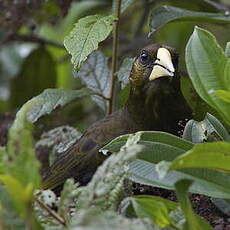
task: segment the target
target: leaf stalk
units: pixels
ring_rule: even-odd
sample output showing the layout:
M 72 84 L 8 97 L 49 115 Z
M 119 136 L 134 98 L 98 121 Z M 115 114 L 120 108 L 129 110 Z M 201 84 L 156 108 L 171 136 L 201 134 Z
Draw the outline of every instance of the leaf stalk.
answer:
M 114 98 L 115 92 L 114 94 L 115 88 L 116 77 L 117 67 L 117 59 L 119 34 L 119 25 L 121 10 L 121 4 L 122 0 L 115 0 L 115 16 L 116 18 L 113 23 L 113 43 L 112 58 L 112 62 L 111 81 L 111 85 L 109 97 L 109 102 L 107 114 L 108 114 L 112 113 L 113 109 Z

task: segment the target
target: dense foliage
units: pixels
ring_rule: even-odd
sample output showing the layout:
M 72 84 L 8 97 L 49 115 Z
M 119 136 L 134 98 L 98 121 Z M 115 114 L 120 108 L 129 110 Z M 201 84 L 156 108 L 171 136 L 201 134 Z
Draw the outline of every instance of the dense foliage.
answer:
M 230 8 L 225 1 L 212 2 L 196 0 L 185 4 L 180 1 L 147 1 L 123 0 L 120 9 L 119 0 L 109 1 L 94 1 L 73 1 L 71 5 L 65 6 L 70 9 L 64 18 L 59 18 L 62 8 L 54 1 L 47 1 L 36 9 L 37 13 L 30 11 L 28 18 L 32 17 L 37 27 L 32 33 L 26 24 L 19 25 L 17 29 L 11 25 L 10 36 L 4 38 L 0 56 L 0 90 L 0 111 L 14 111 L 20 107 L 9 131 L 6 146 L 0 147 L 0 229 L 86 229 L 90 230 L 103 229 L 188 229 L 201 230 L 212 229 L 209 223 L 194 213 L 187 192 L 208 195 L 222 211 L 229 215 L 230 205 L 230 136 L 229 132 L 230 118 L 230 47 L 229 42 L 222 48 L 229 38 Z M 142 131 L 132 134 L 121 136 L 108 143 L 101 151 L 114 153 L 101 165 L 88 185 L 80 187 L 71 180 L 67 180 L 59 197 L 49 190 L 39 191 L 41 180 L 39 171 L 42 164 L 37 160 L 35 147 L 44 146 L 49 148 L 51 163 L 55 155 L 65 150 L 66 145 L 79 137 L 80 133 L 69 128 L 49 131 L 40 141 L 37 137 L 41 125 L 45 132 L 44 125 L 52 123 L 51 127 L 65 124 L 68 116 L 75 118 L 69 122 L 81 132 L 95 117 L 85 119 L 86 114 L 95 111 L 96 119 L 112 109 L 117 109 L 124 105 L 128 95 L 128 80 L 133 58 L 124 56 L 128 52 L 132 57 L 138 47 L 153 41 L 172 44 L 177 47 L 182 59 L 181 70 L 187 69 L 189 78 L 182 70 L 181 87 L 182 91 L 193 111 L 194 119 L 187 122 L 181 137 L 162 132 L 152 131 L 146 132 Z M 157 196 L 139 195 L 133 196 L 131 192 L 131 181 L 155 187 L 175 190 L 178 202 L 174 202 Z M 110 35 L 114 27 L 120 27 L 120 60 L 124 59 L 118 70 L 114 65 L 109 69 L 110 57 L 116 58 L 112 48 Z M 5 37 L 8 29 L 3 26 L 0 31 Z M 24 44 L 16 44 L 11 41 L 19 39 Z M 110 80 L 112 75 L 117 77 L 115 84 Z M 29 22 L 25 14 L 24 21 Z M 74 67 L 70 66 L 70 58 Z M 146 40 L 149 33 L 150 40 Z M 69 136 L 65 133 L 69 129 Z M 72 75 L 76 78 L 74 82 Z

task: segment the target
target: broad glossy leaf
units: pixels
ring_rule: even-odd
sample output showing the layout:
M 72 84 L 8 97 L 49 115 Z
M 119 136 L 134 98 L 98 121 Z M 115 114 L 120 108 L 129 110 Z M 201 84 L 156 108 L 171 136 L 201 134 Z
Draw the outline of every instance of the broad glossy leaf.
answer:
M 193 148 L 186 153 L 178 157 L 174 160 L 172 162 L 170 169 L 189 168 L 207 168 L 224 171 L 227 173 L 230 173 L 230 143 L 224 142 L 217 142 L 213 143 L 204 143 L 195 145 Z
M 127 215 L 133 215 L 136 217 L 142 218 L 146 218 L 146 217 L 152 220 L 153 224 L 156 224 L 161 227 L 173 226 L 174 225 L 172 220 L 170 216 L 170 212 L 177 209 L 177 204 L 171 201 L 159 197 L 144 195 L 138 195 L 140 196 L 136 196 L 128 198 L 122 202 L 122 205 L 125 206 L 125 210 L 122 211 Z M 129 211 L 132 210 L 132 212 Z
M 31 108 L 27 111 L 27 116 L 29 121 L 33 123 L 37 121 L 43 115 L 51 113 L 54 110 L 61 107 L 74 100 L 78 98 L 79 98 L 90 95 L 92 93 L 90 89 L 83 88 L 79 90 L 54 89 L 48 89 L 44 90 L 41 94 L 33 98 L 25 104 L 31 104 Z
M 229 136 L 228 132 L 218 119 L 216 118 L 212 115 L 208 113 L 207 113 L 204 120 L 199 122 L 198 122 L 194 120 L 190 120 L 186 125 L 185 130 L 184 128 L 183 138 L 194 143 L 201 143 L 207 141 L 222 141 L 220 140 L 228 141 L 230 140 L 230 136 Z
M 217 90 L 216 93 L 217 97 L 218 97 L 224 101 L 228 103 L 230 103 L 230 91 L 222 90 Z
M 189 192 L 202 194 L 213 197 L 230 199 L 230 186 L 229 182 L 230 180 L 230 176 L 223 173 L 207 169 L 195 168 L 197 169 L 179 169 L 176 171 L 172 171 L 166 172 L 166 175 L 162 178 L 159 177 L 159 173 L 157 168 L 155 164 L 142 160 L 135 160 L 134 162 L 130 163 L 129 168 L 130 173 L 129 178 L 133 181 L 139 183 L 157 187 L 173 190 L 174 188 L 174 184 L 178 181 L 184 179 L 189 179 L 194 181 Z
M 156 168 L 156 164 L 162 161 L 173 161 L 177 157 L 188 151 L 194 147 L 192 143 L 167 133 L 152 131 L 144 132 L 136 132 L 141 136 L 137 143 L 143 145 L 144 147 L 137 155 L 137 160 L 129 164 L 130 179 L 136 182 L 169 189 L 173 189 L 176 182 L 182 179 L 191 179 L 195 181 L 191 188 L 191 192 L 204 194 L 215 197 L 226 198 L 230 198 L 230 176 L 223 173 L 208 169 L 203 169 L 199 168 L 193 169 L 179 169 L 175 171 L 166 172 L 166 176 L 163 178 L 159 178 L 158 168 Z M 103 148 L 113 152 L 118 152 L 121 147 L 125 144 L 128 137 L 133 134 L 118 137 Z
M 195 88 L 199 95 L 211 106 L 218 111 L 224 120 L 230 125 L 230 104 L 222 100 L 215 95 L 216 90 L 230 90 L 230 59 L 226 57 L 226 56 L 221 47 L 217 43 L 213 35 L 203 29 L 196 27 L 191 37 L 190 38 L 186 48 L 186 63 L 189 74 Z
M 30 53 L 26 58 L 23 63 L 20 71 L 17 77 L 14 78 L 11 83 L 11 89 L 10 104 L 13 109 L 20 106 L 28 100 L 37 95 L 41 93 L 44 89 L 49 88 L 54 88 L 56 85 L 56 79 L 57 75 L 56 70 L 56 64 L 53 59 L 49 51 L 43 46 L 41 46 Z
M 185 98 L 192 110 L 192 115 L 194 120 L 199 121 L 204 120 L 207 113 L 207 112 L 213 115 L 219 119 L 221 119 L 220 115 L 218 114 L 216 110 L 206 103 L 198 94 L 195 90 L 189 77 L 188 76 L 186 77 L 181 77 L 181 90 Z
M 171 145 L 178 148 L 186 150 L 189 150 L 193 145 L 191 142 L 184 140 L 174 135 L 168 133 L 157 131 L 138 131 L 140 132 L 136 132 L 136 134 L 140 135 L 140 139 L 138 143 L 139 144 L 145 145 L 145 144 L 157 142 L 164 144 Z M 128 138 L 134 135 L 135 134 L 129 134 L 125 135 L 122 135 L 116 138 L 106 145 L 103 149 L 107 149 L 114 152 L 118 152 L 121 146 L 123 146 L 126 142 Z
M 184 153 L 193 147 L 192 143 L 177 137 L 171 134 L 166 133 L 162 132 L 152 131 L 141 131 L 136 133 L 140 135 L 140 139 L 138 143 L 144 146 L 143 150 L 139 153 L 138 154 L 138 159 L 140 159 L 148 161 L 153 163 L 157 163 L 162 160 L 172 160 L 181 154 Z M 102 148 L 108 150 L 112 152 L 118 152 L 122 145 L 123 146 L 126 142 L 126 141 L 129 137 L 133 135 L 134 134 L 129 134 L 131 135 L 124 135 L 117 138 L 112 141 L 104 147 Z
M 115 19 L 113 15 L 106 16 L 100 15 L 92 15 L 83 18 L 78 21 L 75 25 L 74 29 L 70 33 L 69 35 L 65 37 L 64 44 L 67 50 L 72 56 L 71 60 L 77 70 L 79 70 L 81 66 L 82 62 L 84 62 L 89 54 L 98 48 L 98 44 L 102 41 L 106 39 L 112 30 L 112 24 Z
M 204 22 L 225 23 L 230 23 L 230 16 L 222 13 L 212 13 L 202 12 L 192 11 L 184 9 L 171 6 L 163 5 L 165 6 L 160 6 L 153 9 L 150 16 L 150 23 L 151 33 L 155 32 L 158 29 L 164 25 L 170 22 L 181 21 L 191 21 L 200 22 L 204 21 Z
M 102 97 L 107 97 L 109 96 L 110 84 L 110 77 L 111 79 L 110 71 L 108 67 L 108 58 L 104 56 L 102 52 L 98 51 L 96 51 L 92 53 L 84 64 L 79 72 L 75 72 L 75 77 L 79 77 L 84 84 L 85 84 L 87 88 L 91 90 L 96 94 L 99 94 L 97 95 L 93 95 L 92 98 L 105 112 L 107 105 L 107 101 Z
M 195 214 L 192 208 L 188 195 L 189 187 L 191 186 L 192 182 L 193 181 L 187 180 L 182 180 L 178 182 L 177 182 L 175 186 L 176 188 L 177 197 L 184 214 L 186 218 L 186 222 L 183 227 L 184 230 L 212 230 L 211 226 L 203 219 Z

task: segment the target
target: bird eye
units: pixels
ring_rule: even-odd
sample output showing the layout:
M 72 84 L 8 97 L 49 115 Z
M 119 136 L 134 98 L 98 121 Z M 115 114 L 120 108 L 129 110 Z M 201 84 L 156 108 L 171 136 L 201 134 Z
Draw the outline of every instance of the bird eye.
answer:
M 149 64 L 148 63 L 150 59 L 150 58 L 149 54 L 145 51 L 144 51 L 140 54 L 139 59 L 140 63 L 143 65 Z

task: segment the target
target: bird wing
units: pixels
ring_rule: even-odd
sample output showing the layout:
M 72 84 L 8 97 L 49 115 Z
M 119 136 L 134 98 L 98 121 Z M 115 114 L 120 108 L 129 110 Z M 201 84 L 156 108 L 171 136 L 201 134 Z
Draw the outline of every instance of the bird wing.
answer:
M 68 178 L 73 177 L 79 181 L 87 181 L 92 175 L 105 158 L 102 154 L 98 152 L 100 148 L 113 139 L 118 136 L 127 133 L 127 121 L 125 123 L 122 115 L 122 111 L 118 111 L 95 123 L 87 129 L 80 139 L 75 142 L 68 150 L 60 154 L 52 165 L 48 169 L 44 171 L 42 181 L 42 189 L 52 189 L 65 182 L 64 181 Z

